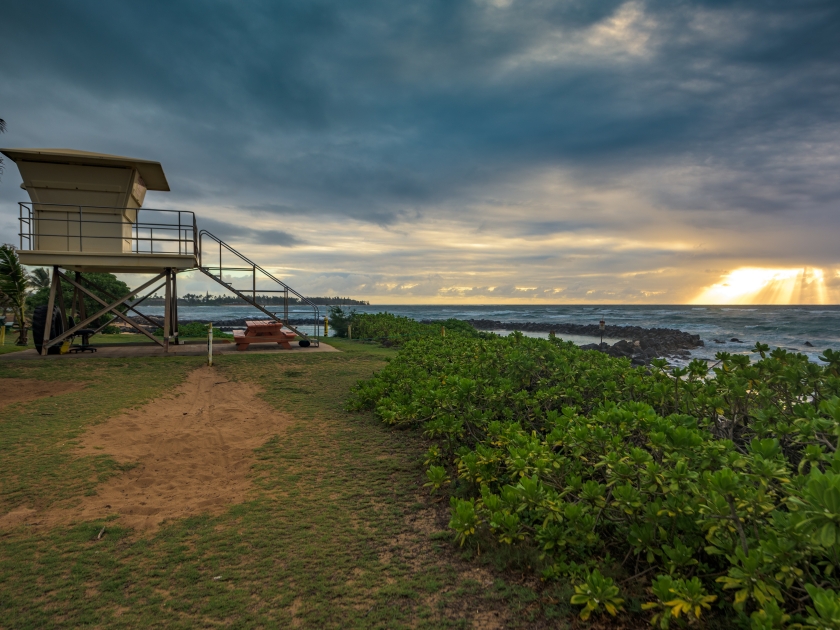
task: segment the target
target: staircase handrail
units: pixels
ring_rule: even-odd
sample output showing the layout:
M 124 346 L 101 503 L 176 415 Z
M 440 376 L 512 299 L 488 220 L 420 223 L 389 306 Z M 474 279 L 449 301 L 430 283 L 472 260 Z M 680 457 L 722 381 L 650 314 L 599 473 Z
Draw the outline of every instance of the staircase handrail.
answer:
M 201 243 L 201 238 L 206 235 L 230 252 L 246 262 L 255 269 L 257 269 L 274 281 L 282 286 L 301 300 L 313 308 L 317 314 L 319 311 L 317 305 L 282 281 L 277 278 L 263 268 L 246 257 L 237 250 L 232 248 L 225 242 L 206 230 L 201 230 L 199 234 L 199 244 Z M 203 248 L 199 245 L 198 253 L 200 267 L 205 268 L 202 258 L 203 254 Z M 210 270 L 213 267 L 205 267 Z

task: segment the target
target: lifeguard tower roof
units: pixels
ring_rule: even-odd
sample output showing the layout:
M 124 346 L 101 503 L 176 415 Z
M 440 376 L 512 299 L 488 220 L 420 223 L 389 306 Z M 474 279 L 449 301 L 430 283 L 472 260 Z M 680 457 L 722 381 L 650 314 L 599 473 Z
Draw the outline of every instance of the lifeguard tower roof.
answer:
M 147 190 L 162 191 L 171 191 L 160 162 L 64 148 L 46 148 L 40 149 L 8 148 L 0 149 L 0 153 L 5 155 L 15 162 L 21 161 L 32 162 L 62 163 L 70 165 L 98 166 L 136 169 L 145 182 Z
M 169 185 L 160 162 L 73 149 L 16 148 L 0 150 L 16 164 L 23 180 L 21 187 L 29 194 L 30 202 L 20 202 L 20 260 L 27 265 L 59 266 L 69 270 L 133 273 L 156 272 L 167 268 L 180 270 L 197 267 L 197 233 L 194 214 L 188 211 L 147 209 L 142 207 L 148 190 L 170 191 Z

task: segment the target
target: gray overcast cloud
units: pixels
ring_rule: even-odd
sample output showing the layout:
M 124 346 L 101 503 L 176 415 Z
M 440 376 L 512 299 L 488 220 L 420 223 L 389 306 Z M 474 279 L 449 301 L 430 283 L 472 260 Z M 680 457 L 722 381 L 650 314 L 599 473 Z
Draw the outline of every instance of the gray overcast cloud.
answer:
M 839 301 L 840 227 L 840 2 L 682 2 L 490 0 L 394 3 L 361 0 L 357 2 L 18 2 L 4 8 L 0 29 L 0 116 L 9 124 L 0 145 L 21 147 L 66 147 L 160 160 L 173 192 L 150 194 L 146 206 L 193 209 L 213 229 L 308 293 L 339 292 L 383 303 L 468 300 L 491 303 L 505 300 L 683 302 L 739 267 L 819 268 L 830 300 Z M 0 242 L 16 242 L 17 201 L 26 200 L 16 168 L 7 162 L 0 189 Z

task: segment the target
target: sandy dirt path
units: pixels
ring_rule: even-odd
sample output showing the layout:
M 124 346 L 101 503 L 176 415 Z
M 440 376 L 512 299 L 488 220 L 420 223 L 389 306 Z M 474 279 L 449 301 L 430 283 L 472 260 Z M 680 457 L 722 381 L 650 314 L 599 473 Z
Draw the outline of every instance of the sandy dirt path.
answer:
M 11 404 L 22 402 L 28 402 L 45 397 L 50 397 L 79 390 L 85 387 L 87 383 L 79 382 L 51 381 L 43 381 L 31 379 L 3 378 L 0 381 L 0 409 Z
M 81 437 L 80 454 L 94 455 L 107 454 L 122 463 L 138 463 L 135 467 L 96 487 L 96 496 L 81 497 L 79 504 L 67 509 L 53 509 L 40 513 L 27 509 L 18 510 L 0 519 L 7 526 L 24 522 L 39 526 L 95 519 L 118 513 L 120 523 L 140 530 L 155 530 L 164 519 L 181 518 L 204 513 L 220 513 L 231 505 L 245 500 L 252 485 L 247 476 L 254 460 L 253 451 L 274 435 L 283 433 L 293 420 L 256 397 L 260 389 L 252 384 L 227 381 L 211 368 L 203 367 L 192 372 L 174 396 L 166 396 L 93 427 Z

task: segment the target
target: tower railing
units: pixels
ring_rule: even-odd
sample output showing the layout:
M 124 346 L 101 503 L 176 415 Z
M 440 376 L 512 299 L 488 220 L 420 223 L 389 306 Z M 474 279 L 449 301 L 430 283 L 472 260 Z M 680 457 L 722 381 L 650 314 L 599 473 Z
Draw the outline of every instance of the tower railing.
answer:
M 123 208 L 117 207 L 19 202 L 20 249 L 24 251 L 97 252 L 117 253 L 198 255 L 196 218 L 193 211 L 145 208 Z

